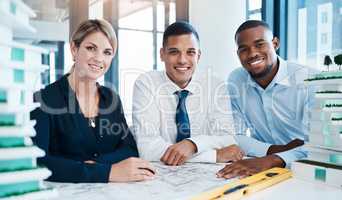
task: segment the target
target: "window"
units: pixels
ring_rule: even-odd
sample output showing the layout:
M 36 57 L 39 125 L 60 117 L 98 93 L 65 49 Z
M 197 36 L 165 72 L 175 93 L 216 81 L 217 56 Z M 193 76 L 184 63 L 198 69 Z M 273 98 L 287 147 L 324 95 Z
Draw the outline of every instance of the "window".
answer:
M 162 45 L 162 37 L 165 27 L 176 20 L 175 1 L 158 1 L 154 0 L 132 1 L 120 0 L 119 3 L 119 32 L 118 30 L 119 49 L 118 53 L 119 59 L 119 92 L 127 118 L 129 124 L 131 123 L 132 103 L 132 99 L 134 83 L 138 76 L 147 71 L 164 69 L 159 57 L 159 50 Z M 170 2 L 167 6 L 165 2 Z
M 15 124 L 15 115 L 13 114 L 0 114 L 0 126 L 14 126 Z
M 326 24 L 328 21 L 328 13 L 326 12 L 322 12 L 321 15 L 321 22 L 322 24 Z
M 50 63 L 50 57 L 49 56 L 51 55 L 47 54 L 41 54 L 41 64 L 45 65 L 49 65 Z
M 20 93 L 20 103 L 21 105 L 25 105 L 25 92 L 23 89 Z
M 50 51 L 50 68 L 49 73 L 50 71 L 49 76 L 49 83 L 52 83 L 56 81 L 56 69 L 55 65 L 56 67 L 55 63 L 56 57 L 56 52 L 52 51 L 51 53 Z M 67 66 L 69 65 L 64 65 Z M 64 71 L 66 71 L 65 69 Z
M 11 51 L 11 60 L 16 61 L 24 61 L 25 59 L 25 50 L 20 48 L 12 48 Z
M 64 45 L 64 73 L 69 73 L 72 67 L 74 62 L 72 56 L 70 48 L 70 43 L 68 42 L 67 41 Z M 54 56 L 55 58 L 57 55 L 57 53 L 55 53 Z
M 6 103 L 7 101 L 7 91 L 2 89 L 0 89 L 0 103 Z
M 16 15 L 17 7 L 17 6 L 14 2 L 10 2 L 10 13 L 13 13 L 11 14 Z
M 247 19 L 251 19 L 260 20 L 262 19 L 261 9 L 262 5 L 262 0 L 247 0 L 246 5 L 247 3 Z
M 18 69 L 14 69 L 13 72 L 13 79 L 15 83 L 24 83 L 24 70 Z
M 50 83 L 50 76 L 49 78 L 50 69 L 46 69 L 45 71 L 41 73 L 41 78 L 43 86 L 44 85 L 46 85 Z M 50 54 L 48 53 L 44 53 L 42 54 L 41 55 L 41 64 L 44 65 L 50 66 Z
M 342 52 L 342 36 L 341 32 L 342 22 L 342 16 L 339 10 L 342 6 L 342 2 L 331 0 L 320 1 L 300 0 L 301 1 L 294 0 L 290 0 L 288 6 L 287 14 L 289 19 L 288 23 L 288 37 L 292 39 L 288 39 L 287 43 L 289 47 L 287 50 L 288 54 L 288 59 L 311 67 L 314 67 L 319 70 L 325 70 L 323 63 L 325 55 L 330 55 L 332 58 Z M 331 66 L 329 70 L 333 70 L 339 68 L 336 66 Z
M 328 40 L 328 34 L 326 33 L 322 33 L 321 36 L 321 43 L 322 45 L 326 45 Z

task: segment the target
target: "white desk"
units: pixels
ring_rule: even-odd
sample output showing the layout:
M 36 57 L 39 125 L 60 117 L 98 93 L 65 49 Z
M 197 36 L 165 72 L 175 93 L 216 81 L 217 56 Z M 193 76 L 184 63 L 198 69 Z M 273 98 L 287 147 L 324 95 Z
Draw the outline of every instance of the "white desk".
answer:
M 336 188 L 328 186 L 323 184 L 313 183 L 296 179 L 297 178 L 291 178 L 291 179 L 284 181 L 262 191 L 260 191 L 252 195 L 246 197 L 244 200 L 270 200 L 274 199 L 279 200 L 342 200 L 342 188 Z
M 59 193 L 58 199 L 69 200 L 83 200 L 88 199 L 95 200 L 108 200 L 123 199 L 128 200 L 145 199 L 152 200 L 187 199 L 208 189 L 221 186 L 231 180 L 217 179 L 215 173 L 225 165 L 217 164 L 188 164 L 178 167 L 171 167 L 163 165 L 159 163 L 154 163 L 157 169 L 158 174 L 155 180 L 143 182 L 129 183 L 90 184 L 78 184 L 46 183 L 55 187 Z M 253 200 L 268 199 L 287 200 L 291 199 L 328 200 L 342 200 L 342 189 L 335 188 L 320 184 L 316 184 L 292 178 L 283 182 L 247 197 L 244 199 Z

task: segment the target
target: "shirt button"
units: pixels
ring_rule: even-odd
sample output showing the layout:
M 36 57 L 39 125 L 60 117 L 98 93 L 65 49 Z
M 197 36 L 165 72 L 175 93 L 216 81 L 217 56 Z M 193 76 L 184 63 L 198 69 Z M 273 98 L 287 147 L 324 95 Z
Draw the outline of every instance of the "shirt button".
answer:
M 94 153 L 93 156 L 94 157 L 98 157 L 98 153 Z

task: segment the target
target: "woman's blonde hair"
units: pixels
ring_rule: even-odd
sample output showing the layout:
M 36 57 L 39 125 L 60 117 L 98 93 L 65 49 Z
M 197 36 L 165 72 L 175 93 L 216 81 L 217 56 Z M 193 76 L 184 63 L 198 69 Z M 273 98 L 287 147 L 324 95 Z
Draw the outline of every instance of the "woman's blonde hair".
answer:
M 117 45 L 117 38 L 114 30 L 110 23 L 105 20 L 95 19 L 90 19 L 92 20 L 87 20 L 81 23 L 78 27 L 73 33 L 71 37 L 71 42 L 73 42 L 77 48 L 81 46 L 80 45 L 85 38 L 90 34 L 91 34 L 95 32 L 102 32 L 108 39 L 111 45 L 115 52 Z

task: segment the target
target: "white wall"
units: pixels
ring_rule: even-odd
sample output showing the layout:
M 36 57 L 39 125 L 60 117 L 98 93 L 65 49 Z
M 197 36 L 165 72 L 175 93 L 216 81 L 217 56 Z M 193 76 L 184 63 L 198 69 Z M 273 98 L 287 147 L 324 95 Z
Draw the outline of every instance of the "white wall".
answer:
M 4 26 L 0 24 L 0 35 L 1 41 L 0 43 L 4 43 L 7 44 L 11 42 L 13 37 L 12 32 L 12 31 L 9 27 L 5 26 Z
M 246 17 L 246 0 L 190 0 L 190 22 L 197 30 L 199 34 L 201 42 L 202 55 L 200 63 L 201 67 L 212 67 L 213 71 L 221 78 L 226 79 L 229 73 L 234 69 L 241 66 L 236 53 L 236 47 L 234 39 L 234 35 L 236 30 L 241 23 L 245 21 Z

